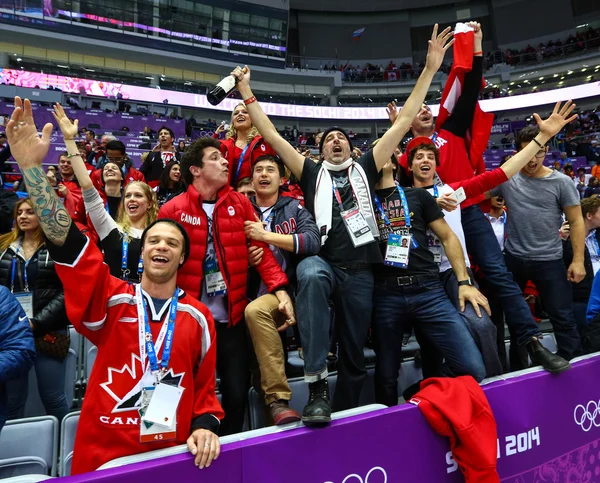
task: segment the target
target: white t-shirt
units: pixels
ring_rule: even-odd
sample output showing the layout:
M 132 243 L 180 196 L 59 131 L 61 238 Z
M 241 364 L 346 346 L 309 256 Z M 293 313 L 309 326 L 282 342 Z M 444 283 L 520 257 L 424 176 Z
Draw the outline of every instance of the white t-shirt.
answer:
M 228 313 L 224 295 L 208 296 L 205 276 L 202 281 L 201 294 L 200 301 L 208 307 L 212 314 L 215 322 L 224 323 L 228 323 Z M 215 206 L 215 202 L 203 202 L 203 209 L 207 215 L 208 223 L 208 232 L 206 252 L 204 263 L 208 261 L 212 261 L 216 262 L 218 266 L 213 236 L 214 232 L 212 222 L 213 214 Z
M 259 207 L 262 214 L 261 219 L 268 222 L 265 227 L 265 230 L 269 232 L 273 232 L 272 226 L 273 226 L 271 214 L 273 210 L 273 206 L 267 208 Z M 284 257 L 280 254 L 279 248 L 272 245 L 268 245 L 281 267 L 282 271 L 286 271 L 286 261 Z M 269 293 L 267 287 L 262 280 L 257 294 L 257 298 L 258 297 Z
M 466 248 L 465 236 L 462 225 L 461 216 L 461 210 L 459 205 L 454 211 L 450 212 L 443 210 L 444 218 L 452 230 L 457 236 L 461 244 L 463 250 L 466 267 L 470 267 L 470 263 Z M 444 272 L 452 268 L 452 267 L 442 247 L 441 262 L 439 265 L 440 272 Z M 439 195 L 449 194 L 455 192 L 449 185 L 444 185 L 438 188 Z M 434 192 L 433 188 L 428 188 L 427 191 L 434 197 Z M 435 237 L 435 234 L 428 228 L 428 236 L 432 236 Z

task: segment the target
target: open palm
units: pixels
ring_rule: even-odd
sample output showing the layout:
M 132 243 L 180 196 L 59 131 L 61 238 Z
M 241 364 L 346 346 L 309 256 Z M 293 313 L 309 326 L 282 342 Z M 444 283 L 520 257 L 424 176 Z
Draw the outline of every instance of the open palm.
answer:
M 426 66 L 435 72 L 439 69 L 443 61 L 446 52 L 453 44 L 455 40 L 453 37 L 453 33 L 451 27 L 447 27 L 438 36 L 438 24 L 435 24 L 431 38 L 428 42 L 429 44 L 426 62 Z
M 14 97 L 15 108 L 6 129 L 6 133 L 12 154 L 21 169 L 24 169 L 41 165 L 48 152 L 50 144 L 50 136 L 52 132 L 52 124 L 48 123 L 43 127 L 41 138 L 39 135 L 33 117 L 32 109 L 30 101 L 26 98 L 23 102 L 20 97 Z
M 77 136 L 78 132 L 78 119 L 73 122 L 68 118 L 63 108 L 60 103 L 56 103 L 54 106 L 53 116 L 57 122 L 60 129 L 63 134 L 65 139 L 73 139 Z
M 551 137 L 552 137 L 559 133 L 565 125 L 575 120 L 578 116 L 575 114 L 569 117 L 569 116 L 576 106 L 570 99 L 561 108 L 561 101 L 557 102 L 552 113 L 549 118 L 543 121 L 537 113 L 533 115 L 536 122 L 541 132 Z

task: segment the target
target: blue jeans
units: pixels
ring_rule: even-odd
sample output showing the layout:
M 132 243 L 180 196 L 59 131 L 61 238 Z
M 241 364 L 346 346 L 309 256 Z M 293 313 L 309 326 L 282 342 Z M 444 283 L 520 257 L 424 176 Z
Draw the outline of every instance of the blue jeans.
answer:
M 69 411 L 70 406 L 66 397 L 65 390 L 66 358 L 62 361 L 47 356 L 38 352 L 35 359 L 33 369 L 36 373 L 39 394 L 47 415 L 55 416 L 60 422 Z M 11 380 L 7 383 L 6 387 L 8 394 L 8 419 L 17 419 L 25 417 L 25 407 L 28 394 L 28 373 L 19 378 Z
M 489 222 L 485 217 L 478 205 L 473 205 L 462 210 L 461 214 L 464 233 L 468 252 L 485 275 L 487 283 L 499 301 L 504 312 L 507 325 L 514 328 L 519 345 L 523 345 L 530 341 L 532 337 L 542 334 L 532 316 L 529 308 L 523 297 L 522 290 L 517 284 L 508 270 L 493 230 Z
M 524 260 L 505 253 L 506 265 L 512 273 L 517 284 L 523 288 L 529 279 L 535 284 L 545 311 L 548 315 L 552 324 L 557 344 L 559 356 L 569 359 L 581 355 L 583 351 L 573 312 L 572 286 L 568 280 L 563 258 L 551 261 L 540 261 Z
M 373 276 L 371 268 L 342 268 L 331 265 L 319 256 L 312 256 L 301 261 L 297 268 L 296 312 L 304 356 L 304 369 L 306 382 L 315 382 L 327 377 L 327 356 L 330 345 L 330 328 L 331 320 L 329 306 L 333 301 L 335 313 L 335 331 L 339 342 L 338 359 L 338 375 L 333 406 L 334 411 L 358 407 L 360 394 L 366 375 L 363 349 L 367 338 L 371 320 L 373 301 Z
M 407 328 L 414 324 L 420 341 L 425 339 L 435 352 L 440 352 L 446 360 L 442 372 L 445 376 L 472 375 L 479 383 L 485 376 L 486 371 L 482 356 L 474 339 L 464 321 L 450 301 L 440 282 L 432 281 L 408 286 L 384 285 L 376 284 L 374 298 L 373 332 L 376 356 L 375 385 L 376 402 L 391 406 L 396 405 L 398 401 L 398 391 L 397 382 L 401 359 L 402 338 Z

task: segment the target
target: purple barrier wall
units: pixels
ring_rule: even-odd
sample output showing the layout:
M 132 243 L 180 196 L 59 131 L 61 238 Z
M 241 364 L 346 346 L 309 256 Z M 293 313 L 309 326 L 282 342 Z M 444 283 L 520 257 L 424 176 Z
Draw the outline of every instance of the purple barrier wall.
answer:
M 79 127 L 86 127 L 90 124 L 99 124 L 100 128 L 95 129 L 97 136 L 104 132 L 117 131 L 126 125 L 130 130 L 131 134 L 137 135 L 142 132 L 146 125 L 156 132 L 164 125 L 170 127 L 174 132 L 176 138 L 185 137 L 185 120 L 179 120 L 166 118 L 156 118 L 153 116 L 135 116 L 124 113 L 107 113 L 102 110 L 88 110 L 90 111 L 65 109 L 68 117 L 74 119 L 79 119 Z M 39 129 L 46 123 L 50 122 L 56 126 L 52 113 L 52 108 L 35 105 L 33 107 L 34 118 Z M 0 112 L 10 116 L 15 106 L 11 103 L 0 103 Z M 171 106 L 168 110 L 172 110 Z
M 432 431 L 416 406 L 406 405 L 334 421 L 328 428 L 316 429 L 305 428 L 224 445 L 219 459 L 208 469 L 200 470 L 193 466 L 191 455 L 183 454 L 64 479 L 68 483 L 84 482 L 129 483 L 133 481 L 181 481 L 243 483 L 394 483 L 403 481 L 425 483 L 456 482 L 464 481 L 449 453 L 449 442 Z M 498 380 L 483 386 L 498 424 L 498 470 L 503 482 L 520 483 L 579 483 L 600 481 L 600 419 L 598 377 L 600 370 L 600 354 L 574 362 L 572 370 L 557 376 L 537 370 L 504 380 Z

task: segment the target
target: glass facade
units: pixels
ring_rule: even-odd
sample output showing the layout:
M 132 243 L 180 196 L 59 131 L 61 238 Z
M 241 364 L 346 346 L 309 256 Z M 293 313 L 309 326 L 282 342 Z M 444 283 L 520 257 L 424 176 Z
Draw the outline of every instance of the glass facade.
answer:
M 26 0 L 6 0 L 0 3 L 0 19 L 18 23 L 25 23 L 69 33 L 68 26 L 73 29 L 71 33 L 89 32 L 88 36 L 144 45 L 144 41 L 163 41 L 166 49 L 188 53 L 190 47 L 218 52 L 274 59 L 285 59 L 287 39 L 288 11 L 265 7 L 242 2 L 219 2 L 183 0 Z M 115 38 L 115 34 L 122 35 L 121 39 Z

